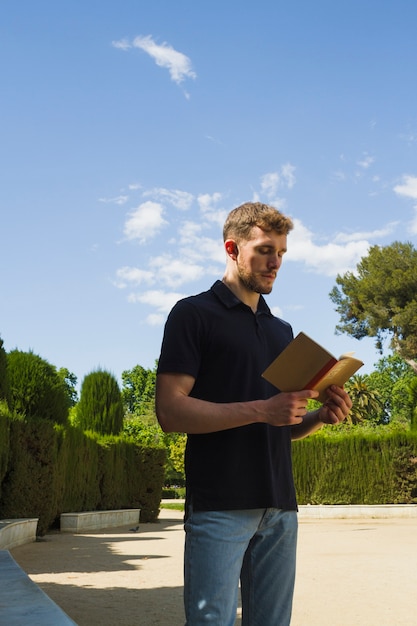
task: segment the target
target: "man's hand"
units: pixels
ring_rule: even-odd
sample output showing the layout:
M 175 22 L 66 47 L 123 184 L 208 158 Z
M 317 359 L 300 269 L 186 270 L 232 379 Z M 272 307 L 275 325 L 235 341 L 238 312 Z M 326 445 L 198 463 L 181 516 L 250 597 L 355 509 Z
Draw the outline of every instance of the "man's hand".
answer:
M 325 424 L 339 424 L 347 417 L 352 406 L 352 402 L 346 391 L 342 388 L 332 385 L 326 390 L 328 398 L 327 400 L 318 411 L 318 417 L 321 422 Z
M 294 426 L 303 422 L 303 419 L 307 413 L 307 404 L 309 399 L 315 399 L 319 395 L 317 391 L 309 390 L 303 390 L 295 392 L 284 392 L 277 394 L 265 401 L 265 408 L 266 412 L 261 421 L 268 423 L 273 426 Z

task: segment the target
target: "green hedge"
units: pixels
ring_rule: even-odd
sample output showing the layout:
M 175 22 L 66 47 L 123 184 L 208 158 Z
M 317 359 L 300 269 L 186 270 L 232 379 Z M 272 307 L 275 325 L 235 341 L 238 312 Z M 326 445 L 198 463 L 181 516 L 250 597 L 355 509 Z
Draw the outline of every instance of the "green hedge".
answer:
M 358 428 L 345 432 L 341 432 L 330 435 L 325 430 L 305 439 L 293 443 L 293 458 L 294 476 L 299 504 L 404 504 L 417 503 L 417 433 L 403 431 L 389 432 L 385 434 L 365 432 Z
M 123 437 L 102 437 L 92 433 L 85 433 L 76 427 L 55 425 L 50 420 L 32 419 L 12 419 L 0 413 L 0 434 L 8 434 L 9 451 L 3 454 L 3 445 L 0 445 L 0 469 L 4 464 L 0 494 L 0 519 L 39 517 L 38 534 L 42 535 L 57 522 L 61 513 L 75 511 L 103 510 L 126 508 L 141 508 L 141 522 L 155 521 L 158 515 L 163 483 L 166 452 L 162 447 L 147 448 L 139 446 Z
M 8 419 L 9 411 L 5 402 L 0 399 L 0 497 L 1 499 L 2 483 L 8 467 L 10 446 L 9 442 L 10 420 Z
M 71 426 L 55 425 L 50 420 L 14 418 L 0 403 L 0 519 L 39 517 L 38 533 L 42 535 L 57 522 L 61 513 L 75 511 L 103 510 L 126 508 L 141 508 L 141 522 L 155 521 L 158 515 L 164 480 L 166 450 L 160 446 L 151 447 L 140 445 L 125 436 L 103 436 Z M 417 503 L 417 432 L 383 431 L 373 432 L 356 429 L 323 430 L 313 436 L 293 443 L 293 468 L 299 504 L 406 504 Z
M 18 518 L 35 517 L 39 518 L 38 530 L 40 534 L 44 533 L 56 515 L 56 504 L 55 473 L 57 454 L 57 443 L 52 423 L 47 420 L 34 419 L 29 421 L 21 419 L 13 419 L 10 424 L 10 449 L 8 469 L 3 481 L 0 508 L 1 518 Z

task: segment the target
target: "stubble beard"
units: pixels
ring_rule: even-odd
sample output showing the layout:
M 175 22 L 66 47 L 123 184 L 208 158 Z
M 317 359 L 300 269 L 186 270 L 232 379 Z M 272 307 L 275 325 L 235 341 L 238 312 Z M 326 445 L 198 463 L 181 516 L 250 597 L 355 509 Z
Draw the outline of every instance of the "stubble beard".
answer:
M 238 265 L 238 275 L 241 282 L 244 287 L 248 290 L 262 295 L 266 295 L 271 293 L 273 285 L 267 286 L 263 284 L 258 280 L 254 274 L 247 271 L 245 269 Z

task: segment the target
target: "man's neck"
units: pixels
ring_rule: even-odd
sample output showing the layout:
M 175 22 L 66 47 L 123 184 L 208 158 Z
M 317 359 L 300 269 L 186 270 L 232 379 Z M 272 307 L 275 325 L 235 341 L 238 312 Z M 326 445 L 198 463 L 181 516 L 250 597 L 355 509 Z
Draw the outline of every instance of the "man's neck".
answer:
M 260 294 L 253 291 L 247 289 L 238 279 L 234 280 L 230 279 L 226 274 L 221 281 L 232 291 L 232 292 L 239 300 L 251 308 L 254 313 L 256 313 L 258 306 Z

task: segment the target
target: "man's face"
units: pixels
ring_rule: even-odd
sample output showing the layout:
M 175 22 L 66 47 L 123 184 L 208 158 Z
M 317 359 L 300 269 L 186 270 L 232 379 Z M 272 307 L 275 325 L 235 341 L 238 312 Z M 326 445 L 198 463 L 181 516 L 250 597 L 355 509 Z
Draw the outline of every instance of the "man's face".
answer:
M 287 236 L 283 234 L 278 234 L 274 231 L 266 232 L 256 226 L 252 230 L 252 238 L 248 241 L 243 241 L 237 244 L 237 250 L 236 267 L 239 279 L 243 287 L 250 291 L 262 294 L 269 294 L 272 290 L 275 279 L 282 262 L 282 258 L 287 249 Z

